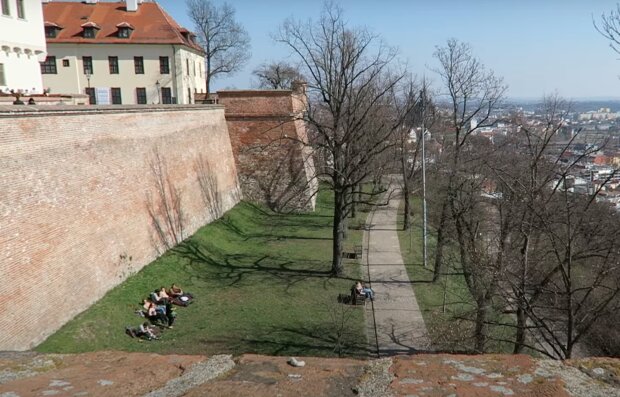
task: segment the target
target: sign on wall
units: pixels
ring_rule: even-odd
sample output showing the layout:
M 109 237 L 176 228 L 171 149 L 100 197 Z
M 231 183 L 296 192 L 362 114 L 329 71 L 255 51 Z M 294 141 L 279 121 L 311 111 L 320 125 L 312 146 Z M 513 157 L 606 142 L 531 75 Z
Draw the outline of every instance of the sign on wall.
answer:
M 95 89 L 96 103 L 99 105 L 107 105 L 111 104 L 111 100 L 110 89 L 109 87 L 96 87 Z

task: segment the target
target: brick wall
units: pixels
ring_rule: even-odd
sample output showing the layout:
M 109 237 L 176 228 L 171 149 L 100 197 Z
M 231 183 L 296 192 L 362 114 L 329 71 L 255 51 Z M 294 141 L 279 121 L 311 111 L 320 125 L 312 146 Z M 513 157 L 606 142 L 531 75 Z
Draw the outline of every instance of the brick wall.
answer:
M 227 122 L 244 198 L 264 203 L 274 210 L 313 210 L 315 205 L 315 195 L 317 188 L 311 148 L 307 145 L 308 141 L 304 122 L 301 117 L 305 107 L 305 94 L 299 91 L 281 90 L 250 90 L 246 91 L 218 91 L 218 102 L 225 106 Z
M 0 350 L 21 350 L 33 347 L 75 315 L 87 308 L 110 289 L 154 259 L 162 247 L 155 233 L 147 210 L 149 199 L 154 209 L 159 204 L 151 165 L 164 165 L 172 185 L 180 191 L 186 236 L 238 202 L 239 192 L 236 171 L 222 106 L 76 107 L 49 108 L 30 106 L 0 112 L 0 305 Z M 197 178 L 199 174 L 208 180 L 220 199 L 217 205 L 206 206 Z

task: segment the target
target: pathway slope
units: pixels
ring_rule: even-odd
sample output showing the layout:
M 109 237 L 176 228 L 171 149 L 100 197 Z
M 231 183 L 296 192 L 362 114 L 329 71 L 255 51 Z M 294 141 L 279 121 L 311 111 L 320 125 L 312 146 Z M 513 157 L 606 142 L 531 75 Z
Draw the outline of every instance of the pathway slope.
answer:
M 401 199 L 398 177 L 391 177 L 387 193 L 380 200 L 383 204 L 390 198 L 388 205 L 375 207 L 368 217 L 364 239 L 364 263 L 368 265 L 368 278 L 375 295 L 375 301 L 367 305 L 367 325 L 369 341 L 375 348 L 379 356 L 388 356 L 398 354 L 409 354 L 430 350 L 430 341 L 426 327 L 402 259 L 397 231 L 397 214 Z

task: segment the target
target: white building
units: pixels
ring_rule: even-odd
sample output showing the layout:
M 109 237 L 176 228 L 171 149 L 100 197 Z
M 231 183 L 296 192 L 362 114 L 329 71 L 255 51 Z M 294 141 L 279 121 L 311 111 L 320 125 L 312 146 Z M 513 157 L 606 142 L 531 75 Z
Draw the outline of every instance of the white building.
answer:
M 43 9 L 48 55 L 45 61 L 41 64 L 44 86 L 54 93 L 85 93 L 91 96 L 90 102 L 100 104 L 194 103 L 195 94 L 205 92 L 204 53 L 194 39 L 194 34 L 178 25 L 157 3 L 134 0 L 123 2 L 100 2 L 93 0 L 82 2 L 52 1 L 44 0 Z
M 42 9 L 40 0 L 0 0 L 0 91 L 5 92 L 12 90 L 28 93 L 42 93 L 42 81 L 39 63 L 45 60 L 46 52 L 46 46 L 44 34 Z

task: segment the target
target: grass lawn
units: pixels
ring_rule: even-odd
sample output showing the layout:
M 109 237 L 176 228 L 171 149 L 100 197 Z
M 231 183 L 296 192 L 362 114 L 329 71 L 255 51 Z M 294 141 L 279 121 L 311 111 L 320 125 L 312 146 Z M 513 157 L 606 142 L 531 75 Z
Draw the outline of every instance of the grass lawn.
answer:
M 448 251 L 445 255 L 449 257 L 444 271 L 446 275 L 441 276 L 436 283 L 432 283 L 436 242 L 435 230 L 429 225 L 427 240 L 428 247 L 427 260 L 427 267 L 423 267 L 423 256 L 422 249 L 423 245 L 421 199 L 416 197 L 411 200 L 414 211 L 412 222 L 412 227 L 410 231 L 402 231 L 403 221 L 404 202 L 401 202 L 398 218 L 398 229 L 401 251 L 409 277 L 413 284 L 414 291 L 432 341 L 437 350 L 446 351 L 471 351 L 473 347 L 473 341 L 471 337 L 473 330 L 473 322 L 458 319 L 472 314 L 475 309 L 475 304 L 458 266 L 458 261 L 455 257 L 456 253 Z M 490 341 L 487 347 L 489 352 L 497 352 L 512 353 L 512 345 L 494 341 Z M 495 326 L 491 330 L 491 335 L 499 339 L 510 339 L 512 331 Z M 510 318 L 504 315 L 501 320 L 510 322 Z
M 339 353 L 352 356 L 366 354 L 366 342 L 363 309 L 336 304 L 338 293 L 347 293 L 352 283 L 359 276 L 359 265 L 353 261 L 345 261 L 345 276 L 337 278 L 330 276 L 332 242 L 331 237 L 332 209 L 330 192 L 322 191 L 317 200 L 317 209 L 315 213 L 284 215 L 271 212 L 262 207 L 243 202 L 227 213 L 219 220 L 202 228 L 178 247 L 170 251 L 112 290 L 90 308 L 75 318 L 36 348 L 41 352 L 69 353 L 102 350 L 140 351 L 177 354 L 254 353 L 274 355 L 308 355 L 331 356 Z M 124 334 L 126 325 L 138 326 L 143 319 L 134 313 L 139 303 L 152 290 L 163 285 L 168 287 L 174 282 L 195 296 L 195 302 L 187 308 L 179 308 L 174 329 L 164 331 L 161 340 L 140 343 Z M 351 230 L 346 246 L 350 247 L 361 242 L 361 231 Z M 341 332 L 341 319 L 347 317 L 346 332 Z M 367 215 L 360 212 L 360 219 Z

